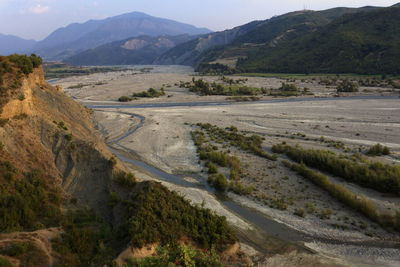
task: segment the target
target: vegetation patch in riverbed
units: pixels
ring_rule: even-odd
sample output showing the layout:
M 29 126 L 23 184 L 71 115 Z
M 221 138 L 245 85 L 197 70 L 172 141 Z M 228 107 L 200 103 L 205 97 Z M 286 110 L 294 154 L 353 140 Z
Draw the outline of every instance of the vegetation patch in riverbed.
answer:
M 341 185 L 333 183 L 324 175 L 307 168 L 305 164 L 293 164 L 288 161 L 283 161 L 284 165 L 291 169 L 320 187 L 325 190 L 331 195 L 335 198 L 352 208 L 361 213 L 365 216 L 371 220 L 376 222 L 383 227 L 387 229 L 394 229 L 400 232 L 400 212 L 396 211 L 395 215 L 389 214 L 391 213 L 379 212 L 377 208 L 373 206 L 372 202 L 364 196 L 355 194 Z
M 386 193 L 393 193 L 400 196 L 400 166 L 384 164 L 379 162 L 367 163 L 363 164 L 338 156 L 333 152 L 325 150 L 307 150 L 297 146 L 295 147 L 281 144 L 279 145 L 274 145 L 272 150 L 276 153 L 284 153 L 291 159 L 297 162 L 302 162 L 307 165 L 343 178 L 348 181 L 356 183 L 362 186 Z
M 166 95 L 165 94 L 164 88 L 159 89 L 161 90 L 152 89 L 154 88 L 150 88 L 146 91 L 145 91 L 137 93 L 133 93 L 131 97 L 127 96 L 122 96 L 117 100 L 120 102 L 127 102 L 140 98 L 156 98 L 162 96 Z

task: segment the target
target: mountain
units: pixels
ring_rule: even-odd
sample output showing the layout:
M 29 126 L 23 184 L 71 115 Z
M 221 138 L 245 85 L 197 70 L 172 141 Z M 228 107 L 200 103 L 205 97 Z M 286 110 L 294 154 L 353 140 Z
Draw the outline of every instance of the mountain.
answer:
M 178 63 L 182 64 L 196 66 L 201 63 L 218 62 L 222 62 L 229 65 L 230 67 L 234 67 L 238 58 L 245 58 L 253 51 L 258 51 L 259 47 L 265 45 L 274 47 L 279 46 L 283 43 L 297 38 L 314 31 L 328 24 L 337 18 L 345 14 L 352 14 L 369 10 L 374 10 L 376 7 L 366 7 L 362 8 L 337 8 L 321 11 L 314 11 L 306 10 L 289 13 L 263 21 L 256 21 L 237 28 L 219 33 L 214 33 L 204 36 L 192 41 L 182 44 L 160 56 L 155 63 L 162 64 Z M 243 28 L 244 29 L 233 35 L 224 42 L 217 42 L 213 43 L 209 41 L 205 49 L 199 49 L 200 44 L 206 40 L 211 40 L 219 35 L 228 33 Z
M 0 54 L 5 55 L 27 51 L 28 51 L 34 47 L 36 43 L 36 41 L 23 39 L 17 36 L 0 34 Z
M 130 13 L 108 18 L 103 20 L 91 20 L 81 24 L 76 23 L 56 30 L 43 40 L 37 43 L 33 51 L 44 57 L 45 60 L 60 60 L 74 55 L 80 52 L 100 46 L 111 42 L 144 35 L 153 36 L 162 36 L 167 35 L 171 36 L 184 34 L 195 35 L 209 33 L 210 30 L 203 28 L 197 28 L 191 25 L 186 24 L 167 19 L 153 17 L 143 13 L 137 12 Z
M 400 7 L 391 7 L 389 8 L 376 9 L 366 12 L 359 12 L 355 14 L 347 14 L 340 17 L 316 31 L 294 39 L 282 45 L 275 47 L 268 45 L 261 46 L 249 53 L 246 59 L 239 60 L 237 67 L 241 72 L 269 72 L 304 73 L 349 73 L 372 74 L 400 74 L 400 64 L 398 60 L 400 53 Z
M 196 37 L 186 35 L 172 36 L 174 37 L 166 36 L 155 37 L 147 36 L 141 36 L 120 41 L 118 41 L 103 45 L 93 49 L 88 50 L 68 58 L 62 61 L 75 65 L 132 65 L 139 64 L 143 65 L 148 64 L 152 64 L 156 58 L 165 52 L 179 44 L 190 40 Z
M 194 65 L 201 60 L 201 56 L 203 52 L 213 47 L 222 46 L 228 44 L 237 37 L 249 32 L 262 22 L 258 21 L 255 21 L 245 25 L 233 28 L 233 29 L 213 33 L 201 36 L 193 40 L 186 42 L 175 47 L 165 53 L 159 57 L 154 61 L 154 64 L 167 65 Z

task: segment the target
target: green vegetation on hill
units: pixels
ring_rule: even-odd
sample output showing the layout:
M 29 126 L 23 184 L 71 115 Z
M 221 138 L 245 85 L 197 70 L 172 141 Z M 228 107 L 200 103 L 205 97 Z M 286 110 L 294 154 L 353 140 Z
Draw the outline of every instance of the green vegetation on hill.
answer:
M 344 15 L 315 31 L 276 46 L 266 45 L 259 47 L 249 54 L 247 59 L 239 59 L 237 66 L 241 72 L 270 72 L 293 73 L 348 73 L 371 74 L 400 74 L 400 69 L 397 59 L 400 54 L 400 26 L 399 22 L 400 8 L 392 7 Z
M 213 266 L 220 266 L 218 252 L 223 251 L 237 240 L 232 230 L 228 225 L 225 217 L 218 216 L 209 210 L 198 206 L 192 206 L 187 200 L 158 183 L 152 182 L 145 182 L 137 183 L 132 173 L 116 172 L 114 179 L 115 183 L 129 193 L 117 195 L 118 201 L 111 206 L 125 212 L 124 221 L 119 227 L 115 228 L 97 216 L 93 211 L 81 210 L 69 211 L 62 217 L 61 224 L 64 230 L 60 238 L 52 240 L 54 250 L 59 254 L 59 259 L 62 266 L 102 266 L 106 264 L 110 266 L 119 253 L 129 245 L 139 249 L 148 244 L 160 243 L 156 256 L 141 260 L 132 259 L 127 266 L 148 266 L 147 263 L 160 263 L 178 260 L 182 261 L 181 257 L 185 255 L 185 259 L 198 263 L 217 263 Z M 198 249 L 194 249 L 188 246 L 181 246 L 177 243 L 188 237 Z M 177 255 L 178 251 L 184 253 Z
M 31 54 L 31 56 L 14 54 L 6 57 L 0 55 L 0 76 L 6 73 L 11 73 L 15 70 L 11 67 L 13 66 L 23 73 L 26 74 L 32 73 L 34 68 L 38 68 L 42 64 L 42 60 L 41 57 L 34 55 L 36 54 Z
M 190 203 L 176 193 L 170 191 L 165 187 L 157 183 L 151 182 L 144 182 L 139 185 L 140 189 L 138 192 L 132 194 L 127 203 L 128 209 L 132 211 L 127 220 L 126 228 L 131 238 L 131 243 L 136 247 L 141 247 L 147 244 L 158 242 L 165 244 L 177 241 L 184 236 L 189 237 L 201 247 L 209 249 L 213 247 L 220 251 L 224 250 L 236 240 L 232 231 L 228 225 L 225 217 L 220 217 L 213 214 L 210 210 L 195 206 L 190 205 Z
M 0 232 L 25 231 L 45 228 L 51 226 L 57 226 L 61 218 L 60 201 L 60 195 L 58 191 L 47 183 L 39 171 L 23 174 L 8 161 L 0 162 Z

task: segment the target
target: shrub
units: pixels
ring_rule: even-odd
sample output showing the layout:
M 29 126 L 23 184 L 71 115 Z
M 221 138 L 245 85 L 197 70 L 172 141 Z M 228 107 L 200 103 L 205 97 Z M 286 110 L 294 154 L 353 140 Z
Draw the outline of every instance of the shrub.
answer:
M 9 121 L 9 119 L 6 119 L 0 118 L 0 127 L 4 127 Z
M 358 92 L 359 85 L 356 83 L 354 83 L 346 79 L 347 80 L 343 80 L 337 87 L 337 92 Z
M 254 190 L 254 186 L 253 185 L 249 186 L 246 186 L 241 183 L 242 182 L 236 181 L 231 181 L 229 184 L 229 190 L 234 192 L 235 193 L 239 195 L 247 195 L 251 194 Z
M 137 182 L 136 179 L 136 177 L 131 173 L 127 173 L 123 171 L 118 171 L 118 172 L 114 174 L 114 181 L 119 185 L 122 187 L 124 187 L 131 188 L 135 186 Z
M 305 217 L 306 215 L 306 213 L 304 209 L 302 208 L 298 208 L 300 209 L 296 209 L 294 213 L 296 215 L 300 217 Z
M 121 102 L 128 102 L 132 100 L 130 97 L 126 96 L 123 96 L 119 97 L 118 101 Z
M 132 97 L 139 97 L 152 98 L 159 97 L 165 95 L 165 93 L 164 88 L 159 89 L 161 90 L 157 90 L 155 89 L 151 88 L 146 91 L 145 91 L 138 93 L 134 93 L 133 92 Z
M 20 70 L 25 74 L 28 74 L 33 72 L 33 65 L 31 60 L 25 55 L 15 55 L 17 54 L 9 56 L 11 62 L 15 63 Z
M 214 174 L 218 172 L 218 168 L 211 162 L 207 162 L 206 167 L 208 167 L 208 173 L 210 174 Z
M 379 143 L 373 146 L 367 151 L 367 155 L 373 156 L 377 156 L 388 155 L 390 154 L 390 150 L 387 146 L 383 146 Z
M 71 133 L 69 134 L 64 135 L 64 137 L 67 141 L 71 141 L 72 139 L 72 134 Z
M 228 187 L 228 182 L 224 174 L 220 173 L 213 175 L 209 177 L 208 182 L 217 190 L 221 192 L 225 192 Z
M 284 82 L 281 84 L 281 88 L 280 86 L 279 90 L 286 91 L 298 91 L 298 89 L 296 85 L 297 84 L 293 84 L 285 83 Z

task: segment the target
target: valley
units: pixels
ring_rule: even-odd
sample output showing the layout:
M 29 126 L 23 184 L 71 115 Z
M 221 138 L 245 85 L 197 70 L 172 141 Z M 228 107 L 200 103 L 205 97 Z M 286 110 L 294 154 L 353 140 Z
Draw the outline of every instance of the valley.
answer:
M 153 2 L 105 1 L 89 2 L 24 1 L 1 1 L 0 34 L 0 267 L 100 266 L 124 267 L 171 266 L 194 267 L 250 266 L 265 267 L 308 266 L 379 266 L 398 267 L 400 262 L 400 4 L 390 0 L 376 2 L 364 0 L 338 8 L 334 3 L 320 1 L 309 6 L 281 1 L 183 1 Z
M 335 86 L 321 81 L 334 79 L 326 76 L 295 79 L 229 76 L 228 80 L 247 79 L 245 86 L 278 90 L 284 82 L 295 84 L 299 88 L 307 87 L 312 95 L 284 98 L 263 94 L 257 95 L 258 101 L 238 102 L 216 95 L 200 96 L 180 86 L 181 82 L 187 83 L 195 79 L 202 79 L 208 82 L 224 83 L 220 76 L 200 76 L 183 67 L 151 66 L 149 70 L 135 68 L 121 72 L 101 73 L 58 80 L 56 84 L 62 86 L 67 94 L 94 110 L 94 119 L 110 148 L 139 179 L 160 181 L 169 188 L 178 192 L 194 203 L 202 204 L 227 218 L 229 223 L 234 226 L 242 240 L 241 246 L 244 251 L 253 246 L 247 253 L 257 260 L 269 264 L 291 260 L 290 264 L 300 263 L 302 258 L 312 263 L 323 262 L 332 266 L 353 263 L 369 265 L 374 264 L 394 266 L 399 262 L 397 245 L 400 241 L 397 232 L 388 231 L 386 226 L 358 211 L 317 185 L 291 170 L 283 162 L 291 159 L 283 154 L 277 154 L 277 161 L 268 157 L 274 153 L 272 146 L 282 144 L 316 150 L 327 150 L 353 159 L 348 161 L 366 163 L 378 161 L 390 165 L 398 164 L 400 157 L 399 115 L 398 91 L 389 86 L 383 86 L 384 81 L 374 86 L 360 87 L 357 93 L 338 94 Z M 342 186 L 359 197 L 364 197 L 380 213 L 386 213 L 398 216 L 399 199 L 395 194 L 381 193 L 356 183 L 349 182 L 324 170 L 324 175 L 333 183 Z M 209 163 L 197 153 L 200 147 L 195 145 L 194 132 L 203 133 L 206 152 L 212 151 L 236 158 L 239 163 L 239 173 L 232 176 L 232 167 L 215 161 L 214 167 L 228 179 L 228 189 L 222 198 L 207 181 L 211 175 Z M 237 136 L 259 136 L 264 157 L 224 139 L 230 136 L 230 128 L 237 132 Z M 120 96 L 145 91 L 149 88 L 164 89 L 165 95 L 154 98 L 138 98 L 127 103 L 117 102 Z M 367 155 L 367 151 L 377 143 L 390 148 L 390 155 L 373 157 Z M 373 79 L 373 77 L 352 77 L 350 79 Z M 309 254 L 309 249 L 317 255 Z M 286 255 L 283 260 L 279 254 Z M 77 83 L 85 86 L 76 87 Z M 257 238 L 261 234 L 265 238 Z

